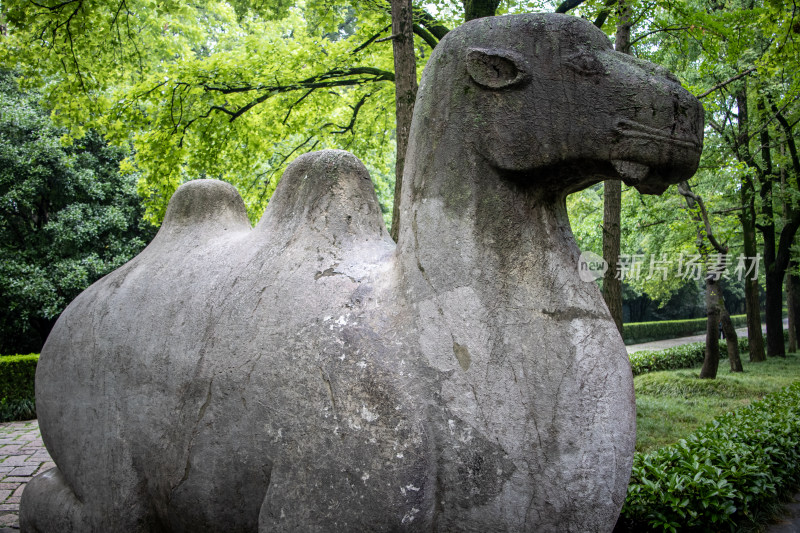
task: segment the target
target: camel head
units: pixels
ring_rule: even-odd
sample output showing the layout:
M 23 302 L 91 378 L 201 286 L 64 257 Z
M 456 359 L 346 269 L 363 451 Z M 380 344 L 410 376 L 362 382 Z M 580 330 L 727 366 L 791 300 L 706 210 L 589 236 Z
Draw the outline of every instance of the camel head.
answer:
M 501 173 L 520 182 L 571 193 L 603 179 L 620 179 L 644 193 L 661 193 L 671 184 L 687 179 L 696 171 L 702 147 L 703 111 L 697 99 L 681 87 L 677 79 L 663 68 L 613 50 L 607 37 L 589 22 L 572 16 L 553 14 L 532 14 L 479 19 L 465 24 L 447 35 L 434 52 L 422 81 L 417 113 L 430 117 L 416 128 L 430 128 L 431 143 L 417 143 L 417 151 L 425 144 L 460 143 Z

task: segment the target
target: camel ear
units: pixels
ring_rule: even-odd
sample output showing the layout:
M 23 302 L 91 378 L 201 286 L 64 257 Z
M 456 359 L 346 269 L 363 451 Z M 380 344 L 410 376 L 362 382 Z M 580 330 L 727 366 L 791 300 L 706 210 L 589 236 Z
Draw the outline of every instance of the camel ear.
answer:
M 483 87 L 491 89 L 499 89 L 517 85 L 527 82 L 530 77 L 525 59 L 520 55 L 510 51 L 491 49 L 470 48 L 467 52 L 466 59 L 467 71 L 474 82 Z

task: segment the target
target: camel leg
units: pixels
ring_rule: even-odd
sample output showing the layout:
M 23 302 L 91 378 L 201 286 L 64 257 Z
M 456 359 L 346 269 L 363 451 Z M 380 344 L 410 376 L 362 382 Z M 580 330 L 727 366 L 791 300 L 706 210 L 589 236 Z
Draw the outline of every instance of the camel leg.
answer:
M 29 482 L 23 492 L 20 508 L 20 528 L 23 533 L 86 533 L 116 531 L 135 533 L 155 532 L 161 529 L 146 516 L 141 506 L 128 506 L 124 513 L 116 509 L 100 509 L 96 506 L 90 507 L 90 501 L 80 501 L 60 470 L 56 467 L 38 475 Z
M 83 506 L 67 483 L 63 475 L 58 468 L 53 468 L 36 476 L 28 483 L 23 493 L 20 508 L 20 528 L 23 533 L 44 533 L 54 531 L 71 532 L 92 531 L 93 527 L 84 520 Z

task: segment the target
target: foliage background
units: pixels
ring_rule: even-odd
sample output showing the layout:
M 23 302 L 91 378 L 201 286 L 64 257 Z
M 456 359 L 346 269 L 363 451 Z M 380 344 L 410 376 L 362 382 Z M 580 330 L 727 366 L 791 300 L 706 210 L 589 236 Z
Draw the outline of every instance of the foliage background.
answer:
M 66 305 L 92 282 L 122 265 L 139 252 L 155 233 L 155 228 L 143 220 L 143 211 L 136 190 L 136 174 L 120 174 L 118 165 L 127 152 L 120 148 L 108 146 L 96 132 L 90 131 L 78 141 L 65 136 L 66 130 L 55 126 L 33 97 L 19 92 L 13 76 L 6 72 L 0 72 L 0 300 L 0 353 L 38 352 L 55 320 Z

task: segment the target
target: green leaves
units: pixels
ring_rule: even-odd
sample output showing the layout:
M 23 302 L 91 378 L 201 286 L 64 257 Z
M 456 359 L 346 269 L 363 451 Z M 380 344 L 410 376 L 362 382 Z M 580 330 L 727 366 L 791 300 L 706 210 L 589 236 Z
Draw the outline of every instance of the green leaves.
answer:
M 646 350 L 634 352 L 629 357 L 634 376 L 650 372 L 664 370 L 668 370 L 694 367 L 702 363 L 705 357 L 705 342 L 696 342 L 682 345 L 662 350 Z M 749 342 L 747 337 L 742 337 L 738 341 L 740 351 L 744 352 L 749 349 Z M 720 344 L 721 353 L 725 353 L 726 348 L 723 340 Z
M 0 356 L 0 411 L 0 422 L 16 420 L 27 420 L 36 417 L 35 406 L 34 378 L 39 356 L 38 354 L 30 354 L 26 355 L 14 355 Z
M 689 531 L 720 530 L 733 528 L 734 524 L 752 523 L 760 510 L 793 485 L 800 469 L 800 383 L 796 383 L 782 391 L 768 396 L 763 400 L 723 416 L 674 445 L 662 448 L 648 454 L 636 454 L 627 498 L 622 510 L 622 516 L 628 530 Z
M 7 73 L 0 73 L 0 293 L 4 304 L 0 310 L 0 352 L 31 350 L 39 350 L 54 321 L 70 300 L 94 281 L 125 263 L 141 250 L 155 233 L 155 228 L 142 222 L 142 211 L 135 189 L 136 174 L 121 176 L 117 167 L 126 151 L 108 146 L 94 131 L 66 146 L 61 141 L 64 131 L 55 127 L 33 97 L 18 93 L 13 78 Z
M 78 139 L 92 127 L 117 144 L 133 142 L 136 153 L 127 166 L 139 173 L 138 189 L 147 202 L 147 219 L 159 223 L 171 195 L 182 182 L 204 176 L 230 181 L 243 193 L 252 221 L 260 216 L 284 168 L 294 157 L 312 149 L 339 148 L 355 151 L 372 171 L 381 200 L 385 203 L 392 185 L 394 108 L 392 45 L 377 38 L 389 36 L 389 10 L 379 2 L 352 4 L 317 0 L 295 5 L 284 2 L 213 1 L 195 5 L 169 1 L 135 0 L 108 3 L 79 0 L 71 2 L 50 2 L 38 7 L 25 1 L 10 3 L 9 34 L 0 61 L 21 68 L 28 84 L 41 87 L 55 117 Z

